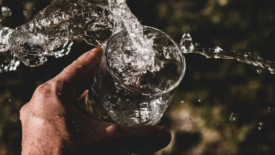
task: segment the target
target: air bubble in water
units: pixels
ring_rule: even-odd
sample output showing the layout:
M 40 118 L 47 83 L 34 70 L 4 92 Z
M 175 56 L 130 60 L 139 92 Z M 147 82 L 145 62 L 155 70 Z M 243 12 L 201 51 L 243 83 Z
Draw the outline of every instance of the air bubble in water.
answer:
M 181 100 L 181 103 L 184 103 L 184 100 Z
M 7 101 L 12 102 L 12 100 L 10 99 Z
M 8 17 L 6 16 L 11 16 L 12 14 L 12 13 L 9 7 L 5 6 L 4 5 L 1 9 L 2 13 L 3 16 Z
M 262 126 L 264 125 L 264 122 L 259 122 L 259 125 Z
M 258 130 L 262 130 L 264 128 L 260 126 L 259 128 L 258 126 Z
M 201 99 L 198 99 L 198 102 L 201 102 Z
M 230 116 L 229 120 L 231 121 L 235 121 L 236 119 L 235 114 L 233 112 Z

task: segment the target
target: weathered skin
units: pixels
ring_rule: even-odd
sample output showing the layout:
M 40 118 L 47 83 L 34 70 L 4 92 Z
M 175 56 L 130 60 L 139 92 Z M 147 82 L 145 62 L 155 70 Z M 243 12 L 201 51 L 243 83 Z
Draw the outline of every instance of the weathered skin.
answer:
M 34 93 L 32 99 L 20 110 L 20 119 L 22 123 L 23 132 L 22 151 L 22 155 L 48 155 L 75 154 L 79 155 L 83 154 L 104 155 L 121 155 L 125 154 L 155 152 L 168 145 L 171 139 L 171 134 L 167 128 L 158 126 L 148 126 L 126 127 L 110 123 L 99 121 L 95 119 L 88 113 L 82 110 L 79 106 L 79 102 L 85 98 L 87 91 L 79 98 L 75 95 L 74 87 L 79 83 L 91 78 L 101 59 L 102 55 L 102 48 L 96 48 L 82 55 L 79 59 L 75 61 L 54 78 L 38 87 Z

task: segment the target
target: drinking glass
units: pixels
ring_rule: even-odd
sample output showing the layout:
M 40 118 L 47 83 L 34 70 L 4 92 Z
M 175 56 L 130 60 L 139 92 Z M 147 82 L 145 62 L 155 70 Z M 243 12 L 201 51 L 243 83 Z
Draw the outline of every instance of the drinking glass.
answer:
M 142 125 L 153 125 L 159 122 L 167 108 L 173 97 L 177 88 L 184 76 L 186 66 L 185 59 L 178 45 L 165 33 L 155 28 L 147 26 L 144 26 L 144 35 L 149 39 L 153 40 L 153 46 L 154 52 L 152 56 L 154 62 L 150 69 L 141 73 L 137 71 L 131 63 L 125 63 L 122 69 L 118 67 L 121 64 L 115 64 L 114 59 L 116 54 L 119 56 L 131 56 L 133 53 L 132 48 L 126 47 L 131 45 L 131 40 L 127 31 L 122 31 L 113 35 L 103 46 L 104 52 L 101 63 L 96 72 L 93 79 L 93 82 L 85 101 L 82 106 L 100 120 L 104 121 L 113 122 L 118 124 L 127 126 Z M 136 80 L 134 84 L 128 82 L 132 80 Z M 129 65 L 125 69 L 125 65 Z M 139 63 L 144 63 L 143 60 Z

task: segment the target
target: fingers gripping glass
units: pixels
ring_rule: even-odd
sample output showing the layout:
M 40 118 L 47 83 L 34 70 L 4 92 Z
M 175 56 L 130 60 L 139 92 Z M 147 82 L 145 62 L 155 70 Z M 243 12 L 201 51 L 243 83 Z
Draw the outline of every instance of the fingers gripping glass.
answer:
M 107 43 L 103 44 L 104 54 L 100 65 L 94 76 L 92 85 L 86 98 L 85 102 L 82 106 L 89 111 L 100 120 L 112 122 L 122 125 L 130 126 L 139 125 L 153 125 L 159 122 L 172 99 L 177 88 L 184 76 L 186 66 L 184 57 L 178 45 L 165 33 L 155 28 L 144 26 L 144 32 L 145 36 L 152 40 L 154 53 L 148 58 L 137 59 L 143 56 L 138 56 L 138 50 L 132 48 L 132 43 L 127 31 L 122 31 L 112 36 Z M 152 62 L 145 71 L 140 71 L 138 65 L 145 63 L 148 61 Z

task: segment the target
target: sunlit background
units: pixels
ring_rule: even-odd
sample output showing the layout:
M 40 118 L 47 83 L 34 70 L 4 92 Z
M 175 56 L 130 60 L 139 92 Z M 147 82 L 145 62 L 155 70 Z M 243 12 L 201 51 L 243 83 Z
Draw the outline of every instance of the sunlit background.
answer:
M 173 132 L 173 138 L 170 145 L 156 154 L 157 155 L 275 155 L 275 75 L 271 75 L 268 71 L 232 60 L 208 59 L 196 54 L 186 55 L 187 71 L 174 99 L 160 124 L 168 127 Z M 275 58 L 275 3 L 270 0 L 261 1 L 257 0 L 127 0 L 132 11 L 139 19 L 142 24 L 152 26 L 162 30 L 179 42 L 183 33 L 190 33 L 194 41 L 208 47 L 219 46 L 223 49 L 256 53 L 264 58 Z M 19 111 L 22 106 L 29 101 L 36 87 L 52 78 L 79 56 L 93 47 L 87 45 L 79 40 L 73 47 L 70 55 L 59 59 L 50 58 L 46 64 L 40 67 L 32 68 L 21 65 L 17 71 L 0 74 L 0 155 L 16 155 L 21 153 L 21 126 L 19 118 Z M 14 28 L 27 22 L 40 10 L 50 4 L 50 0 L 0 0 L 0 6 L 7 6 L 12 10 L 12 15 L 8 17 L 0 16 L 2 25 Z

